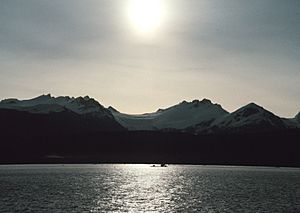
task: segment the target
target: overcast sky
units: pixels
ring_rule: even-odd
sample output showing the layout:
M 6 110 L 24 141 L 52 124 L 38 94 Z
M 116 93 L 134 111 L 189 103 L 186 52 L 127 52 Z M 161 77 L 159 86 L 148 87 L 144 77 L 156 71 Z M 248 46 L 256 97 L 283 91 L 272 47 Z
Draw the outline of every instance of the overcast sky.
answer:
M 88 95 L 96 99 L 105 106 L 111 105 L 123 112 L 132 113 L 139 113 L 152 111 L 175 104 L 182 101 L 207 98 L 222 105 L 226 110 L 231 111 L 250 102 L 255 102 L 281 116 L 292 117 L 300 110 L 300 0 L 162 0 L 164 7 L 164 14 L 158 27 L 149 33 L 140 33 L 133 25 L 128 9 L 132 1 L 119 0 L 0 0 L 0 99 L 11 97 L 22 99 L 29 98 L 43 94 L 78 96 Z

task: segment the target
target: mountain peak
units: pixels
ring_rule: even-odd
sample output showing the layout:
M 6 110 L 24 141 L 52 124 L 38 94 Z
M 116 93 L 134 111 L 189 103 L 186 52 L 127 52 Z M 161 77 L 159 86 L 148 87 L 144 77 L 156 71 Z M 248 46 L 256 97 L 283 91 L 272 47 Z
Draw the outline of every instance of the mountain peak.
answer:
M 258 114 L 263 111 L 267 111 L 264 108 L 252 102 L 240 108 L 234 112 L 233 113 L 234 115 L 240 117 L 238 116 L 248 117 L 253 115 Z
M 87 100 L 92 99 L 87 95 L 82 98 L 87 101 Z
M 250 102 L 250 103 L 244 106 L 243 108 L 255 108 L 262 109 L 264 108 L 260 106 L 253 102 Z
M 52 97 L 50 93 L 48 94 L 44 95 L 46 94 L 44 94 L 36 97 L 31 100 L 47 99 L 55 98 L 53 97 Z
M 184 100 L 179 104 L 187 104 L 189 103 L 185 100 Z
M 194 107 L 198 107 L 200 105 L 212 105 L 212 103 L 209 99 L 205 99 L 204 97 L 204 99 L 200 101 L 197 99 L 196 99 L 189 103 L 192 104 Z
M 200 101 L 200 103 L 205 104 L 212 104 L 211 100 L 204 98 L 204 99 Z
M 92 98 L 91 98 L 88 96 L 82 97 L 80 96 L 76 98 L 72 101 L 75 103 L 79 104 L 82 109 L 89 109 L 96 108 L 94 109 L 100 108 L 104 108 L 99 102 Z
M 200 101 L 197 99 L 195 99 L 190 102 L 186 101 L 187 100 L 183 100 L 179 105 L 191 104 L 195 105 L 202 104 L 212 104 L 211 100 L 205 98 Z

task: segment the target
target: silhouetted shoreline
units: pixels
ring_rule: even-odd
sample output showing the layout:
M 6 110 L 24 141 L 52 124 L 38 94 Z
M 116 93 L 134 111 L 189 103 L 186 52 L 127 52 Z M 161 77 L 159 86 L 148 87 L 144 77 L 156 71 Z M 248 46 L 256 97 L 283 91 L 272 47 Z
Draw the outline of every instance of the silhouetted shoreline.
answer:
M 29 134 L 2 135 L 0 164 L 47 163 L 141 163 L 158 164 L 162 163 L 173 164 L 227 165 L 276 166 L 300 167 L 300 157 L 298 153 L 300 146 L 299 142 L 300 134 L 300 130 L 285 130 L 283 131 L 239 134 L 194 135 L 189 133 L 167 132 L 143 131 L 101 132 L 94 132 L 72 133 L 64 132 L 52 134 L 41 133 Z

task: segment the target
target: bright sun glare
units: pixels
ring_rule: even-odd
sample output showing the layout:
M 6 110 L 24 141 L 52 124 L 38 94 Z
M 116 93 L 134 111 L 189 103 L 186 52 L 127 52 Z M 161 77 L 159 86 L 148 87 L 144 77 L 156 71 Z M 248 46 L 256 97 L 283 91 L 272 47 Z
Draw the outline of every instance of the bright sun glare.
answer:
M 136 29 L 138 31 L 142 33 L 149 33 L 153 32 L 156 28 L 158 28 L 161 23 L 163 19 L 164 13 L 164 6 L 163 1 L 165 0 L 130 0 L 129 3 L 129 17 L 131 22 Z

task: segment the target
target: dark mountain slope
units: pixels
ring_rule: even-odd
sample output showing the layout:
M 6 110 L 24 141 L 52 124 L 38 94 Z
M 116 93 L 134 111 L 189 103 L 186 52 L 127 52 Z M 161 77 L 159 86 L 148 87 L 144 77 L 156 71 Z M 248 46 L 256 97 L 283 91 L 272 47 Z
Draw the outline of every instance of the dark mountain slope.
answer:
M 31 134 L 35 135 L 46 134 L 53 134 L 63 132 L 82 132 L 105 131 L 120 131 L 125 130 L 121 125 L 114 120 L 112 116 L 105 116 L 107 115 L 100 116 L 96 113 L 92 113 L 81 115 L 75 113 L 71 111 L 67 110 L 60 112 L 51 112 L 47 114 L 39 114 L 20 111 L 8 109 L 0 109 L 0 126 L 2 134 Z

